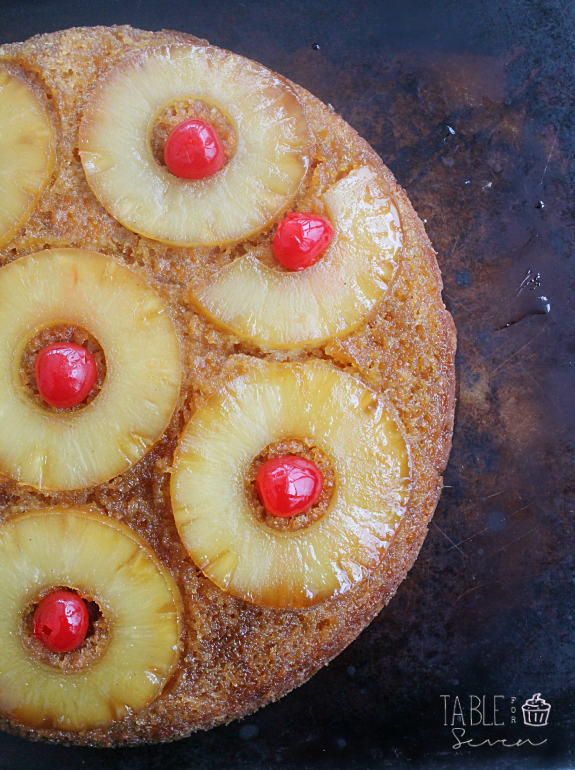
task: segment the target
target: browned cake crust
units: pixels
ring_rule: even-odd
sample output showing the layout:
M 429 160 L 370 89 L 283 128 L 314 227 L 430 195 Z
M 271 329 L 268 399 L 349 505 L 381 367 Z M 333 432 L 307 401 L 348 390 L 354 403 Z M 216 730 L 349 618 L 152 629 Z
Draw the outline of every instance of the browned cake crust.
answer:
M 147 541 L 177 581 L 184 601 L 185 647 L 178 669 L 159 697 L 145 710 L 111 726 L 78 733 L 28 729 L 3 719 L 2 728 L 24 736 L 83 745 L 113 745 L 172 740 L 232 720 L 275 700 L 308 679 L 350 643 L 390 599 L 416 559 L 443 486 L 441 476 L 449 454 L 453 426 L 455 329 L 441 298 L 442 281 L 433 248 L 404 191 L 366 142 L 342 119 L 305 90 L 295 85 L 316 143 L 310 170 L 294 207 L 323 213 L 322 191 L 340 177 L 366 162 L 377 166 L 397 200 L 405 236 L 401 266 L 386 297 L 360 330 L 311 350 L 265 351 L 230 335 L 193 311 L 186 299 L 186 284 L 203 280 L 241 251 L 243 245 L 217 248 L 175 248 L 141 237 L 123 227 L 102 208 L 87 183 L 78 153 L 78 126 L 90 87 L 101 72 L 129 50 L 153 45 L 204 41 L 176 32 L 149 33 L 126 27 L 72 29 L 1 47 L 0 62 L 23 73 L 47 105 L 57 137 L 57 160 L 53 178 L 24 227 L 0 251 L 0 264 L 42 249 L 60 247 L 91 249 L 124 261 L 152 285 L 170 309 L 184 351 L 185 369 L 182 393 L 170 425 L 156 447 L 124 474 L 95 488 L 71 492 L 40 492 L 5 479 L 0 485 L 1 520 L 27 509 L 57 504 L 95 504 L 103 512 L 126 523 Z M 242 369 L 252 356 L 273 361 L 323 359 L 342 370 L 352 372 L 392 400 L 405 429 L 412 451 L 413 487 L 407 513 L 382 565 L 345 595 L 303 611 L 261 608 L 223 593 L 194 566 L 178 536 L 170 505 L 169 471 L 179 435 L 193 411 Z M 270 238 L 269 228 L 250 245 Z

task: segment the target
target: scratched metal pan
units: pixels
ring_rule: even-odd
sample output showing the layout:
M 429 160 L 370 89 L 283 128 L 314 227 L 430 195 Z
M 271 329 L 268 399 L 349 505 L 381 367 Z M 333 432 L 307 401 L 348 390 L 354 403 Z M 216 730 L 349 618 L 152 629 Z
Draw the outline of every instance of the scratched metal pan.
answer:
M 505 0 L 493 4 L 478 0 L 342 1 L 297 0 L 291 3 L 186 0 L 90 3 L 2 0 L 2 43 L 76 25 L 127 23 L 147 29 L 180 28 L 263 63 L 293 79 L 333 106 L 374 146 L 408 192 L 437 249 L 445 284 L 445 300 L 454 316 L 459 333 L 457 422 L 444 493 L 417 563 L 391 603 L 353 645 L 303 687 L 246 720 L 171 745 L 103 751 L 47 746 L 0 735 L 0 768 L 164 768 L 254 768 L 545 768 L 574 767 L 575 593 L 574 280 L 575 263 L 573 197 L 575 159 L 574 110 L 575 8 L 569 1 Z

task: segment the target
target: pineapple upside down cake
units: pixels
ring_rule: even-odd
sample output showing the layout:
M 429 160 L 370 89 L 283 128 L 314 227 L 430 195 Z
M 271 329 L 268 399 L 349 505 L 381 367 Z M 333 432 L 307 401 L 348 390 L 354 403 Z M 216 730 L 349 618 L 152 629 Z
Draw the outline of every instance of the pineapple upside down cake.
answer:
M 417 556 L 439 496 L 451 441 L 454 407 L 454 326 L 441 300 L 441 279 L 433 249 L 405 194 L 373 150 L 336 114 L 303 89 L 262 66 L 185 34 L 102 27 L 67 30 L 0 47 L 0 727 L 20 735 L 82 745 L 116 745 L 169 740 L 246 715 L 302 683 L 352 641 L 390 599 Z

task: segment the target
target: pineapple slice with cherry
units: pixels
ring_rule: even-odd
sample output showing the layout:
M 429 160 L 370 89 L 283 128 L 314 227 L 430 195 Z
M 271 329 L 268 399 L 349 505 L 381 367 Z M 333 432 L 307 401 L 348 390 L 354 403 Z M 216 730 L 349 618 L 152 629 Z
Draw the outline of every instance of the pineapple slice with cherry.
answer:
M 127 55 L 101 77 L 87 103 L 80 128 L 79 149 L 88 182 L 99 201 L 111 215 L 132 231 L 158 241 L 179 246 L 217 245 L 236 241 L 256 233 L 271 223 L 293 200 L 308 169 L 310 136 L 302 105 L 293 89 L 281 78 L 260 65 L 239 56 L 210 47 L 191 45 L 175 45 L 136 51 Z M 156 119 L 169 105 L 186 99 L 201 101 L 218 109 L 234 128 L 238 138 L 235 154 L 222 168 L 204 178 L 181 178 L 155 160 L 151 146 L 151 139 Z
M 334 226 L 334 236 L 322 257 L 313 265 L 297 272 L 277 270 L 261 261 L 257 249 L 242 255 L 224 267 L 208 284 L 190 287 L 189 296 L 200 312 L 218 325 L 265 348 L 294 348 L 317 345 L 331 338 L 347 334 L 359 326 L 385 294 L 398 266 L 403 242 L 403 235 L 398 210 L 381 176 L 367 166 L 353 171 L 330 187 L 323 196 Z
M 0 581 L 3 587 L 0 593 L 0 713 L 28 727 L 74 731 L 104 726 L 141 710 L 156 698 L 172 675 L 181 656 L 182 604 L 178 587 L 151 548 L 133 531 L 122 523 L 90 508 L 53 507 L 14 516 L 0 526 Z M 75 592 L 81 601 L 95 602 L 106 622 L 107 632 L 92 659 L 63 670 L 62 663 L 69 651 L 59 655 L 41 654 L 42 642 L 32 643 L 26 620 L 41 597 L 63 588 Z
M 98 253 L 73 249 L 54 249 L 22 257 L 0 269 L 0 472 L 22 483 L 45 490 L 71 490 L 100 484 L 121 473 L 140 459 L 156 443 L 169 423 L 179 395 L 182 373 L 180 347 L 176 331 L 165 306 L 155 291 L 128 267 L 112 258 Z M 75 411 L 46 409 L 34 402 L 24 389 L 19 367 L 26 345 L 39 331 L 62 323 L 71 324 L 87 331 L 100 343 L 105 355 L 106 375 L 100 391 L 93 400 Z
M 197 567 L 220 588 L 240 598 L 261 605 L 286 608 L 304 608 L 346 592 L 380 565 L 405 512 L 410 489 L 410 451 L 392 406 L 355 377 L 320 362 L 261 365 L 231 382 L 220 395 L 214 396 L 194 414 L 183 432 L 175 457 L 171 486 L 173 513 L 181 537 Z M 326 513 L 308 525 L 288 532 L 273 528 L 254 515 L 244 482 L 252 461 L 268 446 L 287 439 L 307 440 L 320 448 L 331 463 L 335 482 Z
M 15 72 L 0 69 L 0 243 L 4 243 L 14 235 L 30 214 L 51 176 L 55 163 L 55 143 L 50 119 L 44 107 L 28 83 Z

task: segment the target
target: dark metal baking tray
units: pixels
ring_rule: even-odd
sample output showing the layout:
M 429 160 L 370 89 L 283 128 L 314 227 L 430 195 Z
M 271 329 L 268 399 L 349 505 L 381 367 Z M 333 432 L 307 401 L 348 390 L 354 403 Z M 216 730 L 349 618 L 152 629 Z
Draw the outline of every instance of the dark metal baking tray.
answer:
M 459 334 L 457 421 L 444 492 L 419 559 L 391 603 L 345 652 L 303 687 L 247 719 L 173 744 L 132 749 L 98 750 L 56 747 L 0 735 L 0 768 L 172 769 L 287 768 L 574 768 L 575 600 L 574 515 L 575 508 L 574 309 L 574 112 L 575 8 L 568 0 L 466 0 L 231 2 L 101 0 L 90 4 L 64 1 L 2 0 L 0 42 L 20 41 L 34 34 L 80 25 L 127 23 L 146 29 L 178 28 L 266 64 L 328 102 L 373 145 L 407 191 L 436 248 L 445 283 L 444 298 L 455 319 Z M 546 725 L 524 724 L 521 704 L 538 692 L 551 707 Z

